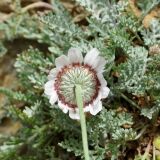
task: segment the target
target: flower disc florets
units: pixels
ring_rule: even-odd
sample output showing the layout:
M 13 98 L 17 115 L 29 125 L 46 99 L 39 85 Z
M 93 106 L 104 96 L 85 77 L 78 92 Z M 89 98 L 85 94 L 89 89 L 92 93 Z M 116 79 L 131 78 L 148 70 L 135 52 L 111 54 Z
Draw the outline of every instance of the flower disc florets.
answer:
M 96 74 L 96 73 L 90 66 L 86 65 L 82 65 L 78 63 L 74 64 L 72 64 L 63 68 L 62 69 L 57 75 L 55 82 L 55 89 L 57 92 L 59 99 L 65 104 L 72 108 L 76 108 L 77 107 L 76 100 L 75 89 L 75 85 L 78 84 L 81 86 L 82 90 L 82 95 L 84 103 L 84 106 L 86 106 L 92 103 L 94 99 L 98 96 L 98 92 L 100 87 L 100 83 Z
M 82 89 L 82 94 L 84 106 L 84 112 L 89 112 L 94 115 L 98 113 L 102 108 L 102 106 L 101 99 L 107 97 L 109 92 L 109 88 L 105 86 L 107 85 L 107 84 L 102 74 L 104 66 L 106 62 L 103 58 L 99 56 L 99 54 L 98 50 L 94 48 L 89 52 L 88 52 L 83 61 L 83 57 L 79 50 L 74 48 L 71 48 L 68 53 L 68 58 L 64 55 L 61 56 L 57 58 L 55 62 L 56 66 L 50 73 L 48 77 L 49 81 L 45 84 L 45 93 L 50 99 L 50 103 L 53 104 L 57 101 L 59 106 L 65 114 L 69 109 L 69 113 L 70 117 L 74 119 L 79 119 L 78 106 L 77 108 L 75 90 L 76 83 L 80 85 Z

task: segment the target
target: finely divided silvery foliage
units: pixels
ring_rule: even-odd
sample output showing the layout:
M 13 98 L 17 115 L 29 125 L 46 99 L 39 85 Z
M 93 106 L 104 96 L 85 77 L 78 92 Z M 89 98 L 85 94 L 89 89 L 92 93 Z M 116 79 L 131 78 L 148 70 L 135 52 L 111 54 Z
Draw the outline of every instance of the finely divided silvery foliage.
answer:
M 21 91 L 15 91 L 0 87 L 0 92 L 7 95 L 10 101 L 4 106 L 8 116 L 22 123 L 22 127 L 15 137 L 0 137 L 3 143 L 0 147 L 0 159 L 7 160 L 13 159 L 20 160 L 54 160 L 66 160 L 76 155 L 79 159 L 84 159 L 81 139 L 80 122 L 71 119 L 60 110 L 50 105 L 44 93 L 44 85 L 47 80 L 48 71 L 55 67 L 54 61 L 59 55 L 66 54 L 69 48 L 74 47 L 79 48 L 83 54 L 94 47 L 100 50 L 101 54 L 107 61 L 104 74 L 106 80 L 111 91 L 108 98 L 103 101 L 103 109 L 97 116 L 87 116 L 87 129 L 91 160 L 116 159 L 120 156 L 124 159 L 123 154 L 126 149 L 127 152 L 127 143 L 134 141 L 143 136 L 146 127 L 155 122 L 160 110 L 160 73 L 159 69 L 160 53 L 151 55 L 148 52 L 150 47 L 155 44 L 159 44 L 159 21 L 153 21 L 151 25 L 151 29 L 145 29 L 135 16 L 128 9 L 128 3 L 124 1 L 116 2 L 111 2 L 103 0 L 98 1 L 86 0 L 75 0 L 77 4 L 82 5 L 90 14 L 86 18 L 87 26 L 82 26 L 78 24 L 74 23 L 72 16 L 63 6 L 59 1 L 54 1 L 53 6 L 56 10 L 40 17 L 30 16 L 23 13 L 18 16 L 14 16 L 5 23 L 0 24 L 0 29 L 4 31 L 5 36 L 4 40 L 12 40 L 16 38 L 34 39 L 41 44 L 45 44 L 49 49 L 44 52 L 37 48 L 31 47 L 18 55 L 15 64 L 18 78 L 20 83 L 19 87 Z M 24 110 L 22 110 L 17 107 L 18 102 L 23 104 Z M 0 51 L 7 51 L 2 42 Z M 143 105 L 138 101 L 143 96 L 145 103 Z M 15 24 L 18 19 L 19 23 Z

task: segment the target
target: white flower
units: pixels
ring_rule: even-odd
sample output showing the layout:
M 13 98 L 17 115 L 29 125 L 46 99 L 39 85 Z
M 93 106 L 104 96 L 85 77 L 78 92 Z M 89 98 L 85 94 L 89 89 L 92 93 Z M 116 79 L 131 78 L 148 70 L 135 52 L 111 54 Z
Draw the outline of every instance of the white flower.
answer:
M 36 107 L 34 106 L 30 107 L 32 108 L 26 107 L 25 108 L 23 111 L 23 113 L 25 113 L 30 119 L 35 113 Z
M 61 110 L 66 114 L 69 110 L 69 114 L 70 118 L 75 119 L 79 119 L 79 111 L 77 105 L 76 106 L 75 85 L 77 84 L 81 85 L 82 91 L 82 95 L 84 103 L 84 112 L 90 112 L 90 114 L 95 115 L 102 110 L 102 104 L 101 99 L 106 98 L 108 95 L 110 90 L 109 89 L 106 85 L 108 84 L 107 83 L 102 74 L 106 62 L 104 58 L 99 56 L 99 51 L 95 48 L 94 48 L 88 52 L 84 58 L 79 50 L 75 48 L 71 48 L 68 52 L 68 56 L 63 55 L 57 58 L 55 61 L 56 68 L 52 69 L 49 74 L 48 79 L 49 80 L 45 85 L 45 93 L 48 97 L 49 98 L 49 102 L 53 105 L 54 103 L 58 101 L 58 105 Z

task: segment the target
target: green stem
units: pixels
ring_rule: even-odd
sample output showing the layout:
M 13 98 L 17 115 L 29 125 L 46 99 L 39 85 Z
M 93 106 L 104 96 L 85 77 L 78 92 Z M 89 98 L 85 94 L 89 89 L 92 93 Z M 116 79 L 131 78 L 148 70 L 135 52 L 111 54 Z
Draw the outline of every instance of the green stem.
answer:
M 153 160 L 156 160 L 155 147 L 153 144 Z
M 139 134 L 136 136 L 135 140 L 139 139 L 144 133 L 146 130 L 148 126 L 149 125 L 145 125 L 141 130 Z
M 133 106 L 137 108 L 137 109 L 141 109 L 140 108 L 136 103 L 131 100 L 126 96 L 122 93 L 120 93 L 121 97 L 123 98 Z
M 76 100 L 79 110 L 80 117 L 81 129 L 82 135 L 83 147 L 85 160 L 89 160 L 90 159 L 89 157 L 88 142 L 87 135 L 86 124 L 85 115 L 83 109 L 83 101 L 82 94 L 82 90 L 80 85 L 76 85 L 75 92 L 76 96 Z

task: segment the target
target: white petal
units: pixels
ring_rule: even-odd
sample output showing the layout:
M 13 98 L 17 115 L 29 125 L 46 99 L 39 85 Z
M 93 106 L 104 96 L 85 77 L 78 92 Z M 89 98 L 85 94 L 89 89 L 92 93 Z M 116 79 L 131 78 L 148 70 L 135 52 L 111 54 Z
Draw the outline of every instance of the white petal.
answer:
M 108 87 L 101 87 L 100 91 L 101 95 L 101 98 L 105 98 L 108 97 L 110 90 Z
M 44 88 L 44 92 L 47 96 L 51 96 L 54 91 L 55 93 L 54 86 L 54 82 L 55 81 L 52 80 L 48 81 L 46 84 L 45 82 Z
M 94 105 L 90 105 L 90 113 L 93 115 L 95 115 L 102 110 L 102 104 L 101 100 L 98 100 L 97 103 L 92 104 Z
M 99 51 L 95 48 L 93 48 L 93 49 L 89 51 L 86 55 L 84 59 L 84 64 L 88 64 L 94 67 L 95 65 L 96 63 L 97 65 L 97 58 L 99 54 Z
M 48 76 L 48 80 L 54 80 L 55 79 L 58 72 L 59 71 L 55 68 L 51 70 L 50 71 Z
M 56 103 L 55 102 L 58 100 L 58 96 L 56 92 L 54 91 L 53 91 L 49 101 L 52 105 Z
M 105 87 L 107 85 L 107 81 L 105 80 L 103 75 L 101 73 L 97 75 L 99 80 L 102 87 Z
M 70 50 L 69 48 L 68 55 L 69 59 L 71 63 L 82 63 L 83 59 L 82 53 L 76 48 L 71 48 Z
M 63 55 L 61 55 L 61 56 L 55 59 L 55 64 L 58 69 L 60 69 L 65 66 L 69 64 L 69 61 L 67 56 Z
M 95 70 L 99 73 L 102 73 L 104 71 L 105 63 L 106 65 L 106 60 L 102 57 L 98 56 L 100 57 L 97 57 L 97 64 L 96 62 L 94 66 Z
M 78 110 L 70 110 L 69 112 L 69 116 L 71 119 L 75 119 L 79 120 L 80 118 Z
M 89 112 L 90 110 L 90 105 L 89 105 L 85 107 L 84 108 L 84 112 Z
M 64 104 L 60 101 L 58 101 L 58 105 L 61 110 L 65 113 L 69 112 L 68 111 L 68 106 Z

